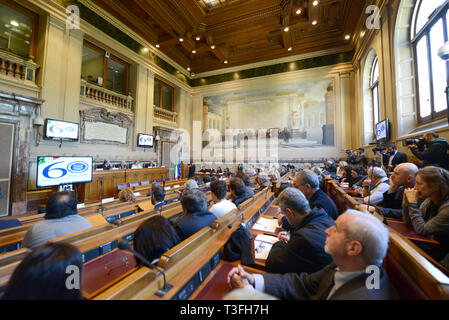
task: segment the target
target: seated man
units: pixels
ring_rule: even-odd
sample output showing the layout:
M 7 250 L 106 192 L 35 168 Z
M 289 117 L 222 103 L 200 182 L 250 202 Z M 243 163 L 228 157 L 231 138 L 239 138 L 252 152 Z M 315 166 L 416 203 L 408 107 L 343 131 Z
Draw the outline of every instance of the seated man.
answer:
M 392 300 L 397 297 L 396 292 L 390 284 L 386 273 L 381 266 L 383 260 L 387 253 L 389 237 L 388 228 L 373 216 L 356 211 L 349 210 L 335 221 L 335 225 L 326 230 L 327 236 L 325 250 L 333 258 L 333 263 L 314 274 L 300 273 L 291 273 L 283 275 L 277 274 L 266 274 L 260 275 L 246 273 L 241 266 L 232 269 L 228 275 L 227 281 L 232 287 L 254 289 L 264 292 L 282 299 L 317 300 Z M 378 271 L 378 288 L 369 288 L 367 284 L 372 276 L 373 270 Z
M 218 218 L 219 218 L 231 211 L 237 208 L 234 203 L 226 199 L 227 189 L 227 185 L 225 181 L 217 180 L 210 184 L 212 198 L 214 205 L 209 210 Z
M 110 170 L 111 168 L 111 164 L 109 160 L 104 160 L 104 162 L 102 166 L 103 170 Z
M 375 205 L 380 204 L 383 200 L 383 195 L 389 188 L 389 180 L 384 170 L 378 167 L 371 167 L 368 171 L 368 177 L 363 183 L 363 200 L 364 204 Z
M 280 232 L 278 236 L 280 241 L 273 245 L 266 261 L 266 268 L 267 272 L 274 273 L 304 272 L 311 273 L 318 271 L 332 262 L 331 257 L 324 252 L 325 241 L 326 239 L 325 230 L 335 224 L 333 219 L 329 217 L 325 211 L 316 207 L 311 209 L 308 201 L 304 195 L 296 188 L 288 188 L 279 195 L 277 200 L 282 211 L 289 223 L 295 231 L 289 236 L 287 232 Z
M 237 206 L 239 206 L 239 205 L 253 196 L 249 191 L 250 188 L 245 186 L 245 185 L 242 179 L 238 178 L 232 178 L 229 183 L 230 193 L 230 197 L 232 198 L 232 202 Z
M 197 182 L 194 180 L 188 180 L 185 184 L 185 190 L 199 189 Z
M 309 202 L 311 208 L 316 208 L 314 207 L 322 208 L 332 219 L 336 219 L 338 215 L 338 211 L 336 206 L 332 199 L 322 190 L 319 187 L 319 180 L 317 176 L 313 171 L 309 170 L 305 170 L 299 173 L 298 173 L 294 181 L 294 187 L 298 189 L 305 195 Z
M 166 204 L 165 200 L 164 202 L 165 196 L 165 191 L 159 184 L 155 183 L 152 186 L 152 190 L 151 201 L 154 206 L 154 210 L 158 210 Z
M 271 181 L 270 181 L 267 173 L 265 172 L 261 172 L 257 178 L 256 177 L 256 182 L 259 186 L 258 190 L 262 190 L 266 187 L 268 186 L 271 187 L 272 185 Z
M 410 226 L 420 235 L 431 237 L 440 242 L 440 246 L 426 249 L 432 257 L 438 261 L 442 260 L 449 251 L 449 171 L 443 169 L 438 167 L 428 167 L 419 170 L 416 176 L 416 183 L 414 189 L 406 189 L 404 192 L 403 215 L 403 219 L 406 225 Z M 418 202 L 421 197 L 426 199 L 420 206 Z
M 184 214 L 174 223 L 174 225 L 181 239 L 184 240 L 203 228 L 207 226 L 211 226 L 212 224 L 217 218 L 213 213 L 207 210 L 207 199 L 205 194 L 200 189 L 192 189 L 184 192 L 181 198 L 181 202 Z
M 383 195 L 383 201 L 379 204 L 382 208 L 377 208 L 384 217 L 394 218 L 397 219 L 402 220 L 402 204 L 404 192 L 405 188 L 413 188 L 415 185 L 415 177 L 418 171 L 418 167 L 412 163 L 403 163 L 396 166 L 390 178 L 390 186 L 388 190 Z M 372 212 L 376 209 L 374 206 L 370 206 L 368 211 Z M 423 202 L 421 200 L 420 204 Z
M 137 200 L 137 198 L 134 193 L 130 188 L 123 188 L 125 189 L 121 189 L 118 195 L 119 201 L 122 202 L 136 202 Z
M 33 248 L 40 246 L 49 240 L 53 239 L 74 233 L 90 228 L 93 226 L 91 222 L 77 214 L 77 199 L 74 192 L 65 191 L 61 192 L 58 192 L 50 196 L 46 205 L 46 213 L 44 217 L 44 221 L 36 223 L 28 230 L 22 243 L 22 247 Z
M 329 174 L 335 174 L 337 173 L 337 169 L 333 161 L 331 160 L 329 160 L 325 162 L 325 169 L 328 175 Z

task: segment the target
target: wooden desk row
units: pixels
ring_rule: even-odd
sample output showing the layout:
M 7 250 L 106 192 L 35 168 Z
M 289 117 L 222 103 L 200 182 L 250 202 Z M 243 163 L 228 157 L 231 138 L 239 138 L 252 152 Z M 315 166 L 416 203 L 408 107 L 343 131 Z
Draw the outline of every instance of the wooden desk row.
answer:
M 237 229 L 242 219 L 247 220 L 256 214 L 260 214 L 260 208 L 274 199 L 267 188 L 253 197 L 253 206 L 248 207 L 245 211 L 234 210 L 216 221 L 211 228 L 207 227 L 201 230 L 191 237 L 182 242 L 164 254 L 157 265 L 165 271 L 167 281 L 174 287 L 162 298 L 155 296 L 156 291 L 162 287 L 162 276 L 144 267 L 139 268 L 138 270 L 94 298 L 99 300 L 114 299 L 187 299 L 197 287 L 220 262 L 221 250 L 233 231 Z

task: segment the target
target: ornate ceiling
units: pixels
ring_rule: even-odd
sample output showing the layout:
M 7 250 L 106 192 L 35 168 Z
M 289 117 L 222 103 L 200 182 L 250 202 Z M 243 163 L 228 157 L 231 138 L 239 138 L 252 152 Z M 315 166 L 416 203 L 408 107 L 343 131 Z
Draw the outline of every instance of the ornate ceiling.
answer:
M 329 53 L 353 50 L 356 30 L 360 20 L 364 18 L 364 10 L 367 0 L 158 0 L 91 0 L 132 29 L 141 36 L 183 67 L 197 73 L 207 72 L 219 69 L 325 50 Z

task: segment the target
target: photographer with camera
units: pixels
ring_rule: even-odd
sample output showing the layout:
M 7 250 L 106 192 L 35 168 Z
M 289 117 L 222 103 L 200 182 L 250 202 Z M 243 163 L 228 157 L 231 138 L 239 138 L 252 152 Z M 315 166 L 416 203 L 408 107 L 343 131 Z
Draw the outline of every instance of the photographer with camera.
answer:
M 444 138 L 440 138 L 435 132 L 430 132 L 426 133 L 422 139 L 408 139 L 404 141 L 404 143 L 418 159 L 424 161 L 423 167 L 431 166 L 435 166 L 447 169 L 449 169 L 449 159 L 447 154 L 448 146 L 448 141 Z

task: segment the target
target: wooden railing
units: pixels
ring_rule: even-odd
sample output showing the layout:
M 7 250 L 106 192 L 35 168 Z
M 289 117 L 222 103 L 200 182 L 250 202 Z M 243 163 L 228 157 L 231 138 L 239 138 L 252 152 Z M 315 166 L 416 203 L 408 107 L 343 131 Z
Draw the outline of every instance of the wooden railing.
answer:
M 122 112 L 130 114 L 133 113 L 133 99 L 130 95 L 126 96 L 99 86 L 88 82 L 81 78 L 81 89 L 80 93 L 81 97 L 81 102 L 89 104 L 93 104 L 96 106 L 102 106 Z
M 26 60 L 23 58 L 0 50 L 0 77 L 10 80 L 12 79 L 20 81 L 28 81 L 35 82 L 36 72 L 39 66 L 31 60 Z
M 166 110 L 165 109 L 154 106 L 153 108 L 154 112 L 154 116 L 155 120 L 161 120 L 170 122 L 174 124 L 176 124 L 176 121 L 177 113 Z

